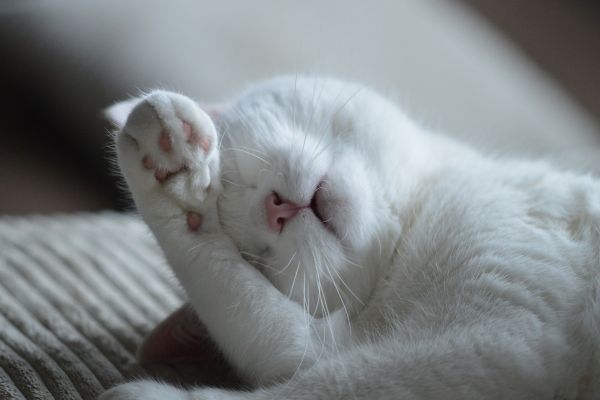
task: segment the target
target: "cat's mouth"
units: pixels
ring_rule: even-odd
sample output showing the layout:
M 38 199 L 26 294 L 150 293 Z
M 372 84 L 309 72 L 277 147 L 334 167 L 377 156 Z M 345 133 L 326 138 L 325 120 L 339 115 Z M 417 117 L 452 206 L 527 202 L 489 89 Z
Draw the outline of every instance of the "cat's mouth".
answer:
M 331 218 L 326 215 L 327 203 L 324 197 L 324 191 L 328 189 L 323 188 L 323 182 L 320 182 L 316 189 L 310 202 L 309 208 L 310 208 L 315 216 L 328 231 L 335 235 L 337 235 L 333 227 L 330 222 Z

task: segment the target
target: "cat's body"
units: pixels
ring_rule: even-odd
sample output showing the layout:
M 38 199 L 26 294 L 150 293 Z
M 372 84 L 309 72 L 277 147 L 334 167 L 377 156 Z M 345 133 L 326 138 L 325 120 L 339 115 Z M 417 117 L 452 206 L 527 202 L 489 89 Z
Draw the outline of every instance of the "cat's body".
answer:
M 368 89 L 332 80 L 290 77 L 272 80 L 242 94 L 237 101 L 212 114 L 215 126 L 197 105 L 183 96 L 154 91 L 137 105 L 117 139 L 119 162 L 139 210 L 157 238 L 199 316 L 224 354 L 247 381 L 261 386 L 252 392 L 239 392 L 200 388 L 187 391 L 148 381 L 129 383 L 107 392 L 102 399 L 431 399 L 595 399 L 600 397 L 600 210 L 600 182 L 590 177 L 555 171 L 544 164 L 494 160 L 417 126 L 384 99 Z

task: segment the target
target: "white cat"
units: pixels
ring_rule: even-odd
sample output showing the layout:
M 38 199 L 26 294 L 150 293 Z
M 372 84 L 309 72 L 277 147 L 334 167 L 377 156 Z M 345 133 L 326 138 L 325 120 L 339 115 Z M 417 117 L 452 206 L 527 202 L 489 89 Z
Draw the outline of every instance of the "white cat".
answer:
M 600 182 L 592 177 L 555 171 L 545 164 L 491 159 L 449 139 L 424 130 L 378 94 L 364 87 L 329 79 L 284 76 L 255 86 L 219 109 L 204 108 L 183 95 L 158 90 L 112 109 L 112 116 L 122 127 L 116 137 L 119 164 L 142 216 L 152 230 L 199 317 L 229 361 L 254 389 L 246 392 L 209 388 L 182 389 L 151 381 L 130 382 L 107 391 L 100 399 L 241 399 L 600 399 Z

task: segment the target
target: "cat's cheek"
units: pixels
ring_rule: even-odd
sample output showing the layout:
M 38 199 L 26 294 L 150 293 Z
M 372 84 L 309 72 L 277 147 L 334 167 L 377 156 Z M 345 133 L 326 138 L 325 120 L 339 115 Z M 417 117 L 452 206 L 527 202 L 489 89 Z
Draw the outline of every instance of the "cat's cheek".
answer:
M 372 179 L 369 175 L 369 169 L 356 154 L 349 152 L 347 156 L 337 162 L 330 171 L 330 178 L 324 192 L 329 197 L 325 200 L 328 205 L 325 212 L 338 236 L 345 246 L 349 247 L 358 252 L 363 252 L 369 245 L 379 222 L 375 198 L 372 187 Z
M 220 197 L 219 204 L 219 213 L 223 229 L 234 241 L 239 247 L 248 250 L 255 254 L 259 254 L 266 248 L 274 243 L 274 238 L 272 238 L 267 229 L 265 210 L 257 205 L 258 201 L 256 199 L 259 195 L 255 189 L 251 190 L 233 190 L 226 188 L 225 195 Z

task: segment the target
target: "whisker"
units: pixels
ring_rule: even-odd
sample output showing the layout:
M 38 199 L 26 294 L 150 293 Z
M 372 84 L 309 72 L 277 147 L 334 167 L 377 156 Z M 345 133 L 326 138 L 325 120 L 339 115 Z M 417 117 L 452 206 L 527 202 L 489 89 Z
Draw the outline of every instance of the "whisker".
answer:
M 291 297 L 293 294 L 293 292 L 295 284 L 300 267 L 300 263 L 297 263 L 296 271 L 295 272 L 292 282 L 291 286 L 288 293 L 288 298 L 292 298 Z
M 221 177 L 221 181 L 225 182 L 238 187 L 247 188 L 252 187 L 249 185 L 237 182 Z
M 340 300 L 340 302 L 344 311 L 346 315 L 349 327 L 351 329 L 350 315 L 346 306 L 341 292 L 336 283 L 331 273 L 330 267 L 326 262 L 324 265 L 326 269 L 326 273 L 330 274 L 329 275 L 334 288 Z
M 222 151 L 238 151 L 240 152 L 256 158 L 257 159 L 261 161 L 270 167 L 272 167 L 272 164 L 268 161 L 262 157 L 253 153 L 251 151 L 240 148 L 235 148 L 231 147 L 229 148 L 223 148 Z
M 279 273 L 279 274 L 283 274 L 291 264 L 293 259 L 294 259 L 297 253 L 298 252 L 294 252 L 290 259 L 286 265 Z
M 353 297 L 363 306 L 364 306 L 364 304 L 360 298 L 356 295 L 339 274 L 335 268 L 333 270 L 334 274 L 335 273 L 339 280 Z

